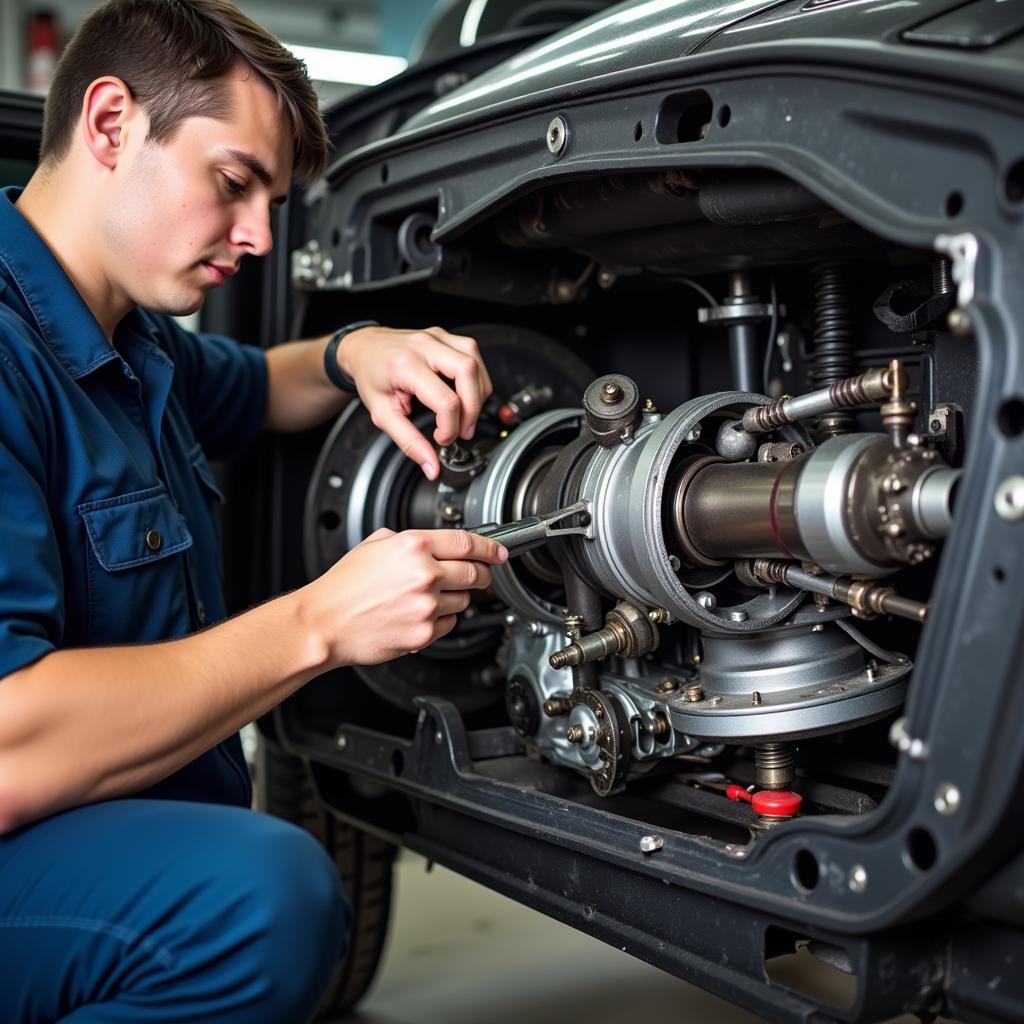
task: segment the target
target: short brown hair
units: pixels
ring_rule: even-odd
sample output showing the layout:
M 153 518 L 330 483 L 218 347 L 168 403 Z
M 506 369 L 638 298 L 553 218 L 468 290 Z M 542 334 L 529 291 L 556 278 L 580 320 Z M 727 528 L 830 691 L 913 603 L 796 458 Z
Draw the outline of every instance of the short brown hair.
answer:
M 150 119 L 148 139 L 161 144 L 168 142 L 185 119 L 196 116 L 223 118 L 228 114 L 226 75 L 239 63 L 247 65 L 269 86 L 289 121 L 294 141 L 294 174 L 305 183 L 313 182 L 326 165 L 329 143 L 315 94 L 303 62 L 294 57 L 267 31 L 255 23 L 228 0 L 108 0 L 89 15 L 69 43 L 59 63 L 46 101 L 40 161 L 61 162 L 69 151 L 86 89 L 96 79 L 108 75 L 122 79 Z

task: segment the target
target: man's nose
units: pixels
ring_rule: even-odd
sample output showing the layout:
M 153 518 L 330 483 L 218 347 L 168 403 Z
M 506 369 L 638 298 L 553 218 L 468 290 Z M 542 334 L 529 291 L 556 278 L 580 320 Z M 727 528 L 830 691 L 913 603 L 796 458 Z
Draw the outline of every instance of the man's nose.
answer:
M 270 214 L 268 210 L 258 210 L 247 206 L 240 214 L 233 225 L 230 239 L 233 244 L 244 248 L 248 254 L 261 256 L 271 251 L 273 241 L 270 223 Z

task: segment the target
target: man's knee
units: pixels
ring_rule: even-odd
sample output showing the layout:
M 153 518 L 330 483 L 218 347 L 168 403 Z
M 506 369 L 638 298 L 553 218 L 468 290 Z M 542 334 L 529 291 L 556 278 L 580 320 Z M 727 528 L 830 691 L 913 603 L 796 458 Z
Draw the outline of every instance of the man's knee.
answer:
M 270 1021 L 299 1020 L 302 1012 L 311 1016 L 344 952 L 350 916 L 334 863 L 311 834 L 270 816 L 253 814 L 246 849 L 237 851 L 221 865 L 229 878 L 224 896 L 232 902 L 231 917 L 242 926 L 236 945 L 240 956 L 248 960 L 248 973 L 260 972 L 264 994 L 258 1019 Z

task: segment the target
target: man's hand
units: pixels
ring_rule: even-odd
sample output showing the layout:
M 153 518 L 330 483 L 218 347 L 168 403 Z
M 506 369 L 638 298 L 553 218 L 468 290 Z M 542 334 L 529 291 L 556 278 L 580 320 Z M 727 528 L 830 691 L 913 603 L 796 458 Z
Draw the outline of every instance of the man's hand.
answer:
M 491 584 L 490 565 L 507 561 L 507 551 L 493 540 L 460 530 L 412 530 L 398 533 L 382 528 L 351 550 L 325 574 L 298 592 L 302 619 L 327 646 L 330 665 L 377 664 L 418 650 L 450 632 L 455 627 L 457 614 L 469 605 L 471 589 L 483 589 Z
M 415 332 L 366 326 L 344 337 L 338 349 L 339 366 L 353 379 L 375 425 L 389 435 L 408 457 L 421 466 L 428 479 L 435 479 L 439 471 L 438 458 L 433 446 L 409 420 L 414 397 L 436 414 L 435 440 L 440 446 L 452 443 L 456 438 L 471 439 L 483 404 L 492 391 L 492 384 L 474 339 L 451 334 L 437 326 Z

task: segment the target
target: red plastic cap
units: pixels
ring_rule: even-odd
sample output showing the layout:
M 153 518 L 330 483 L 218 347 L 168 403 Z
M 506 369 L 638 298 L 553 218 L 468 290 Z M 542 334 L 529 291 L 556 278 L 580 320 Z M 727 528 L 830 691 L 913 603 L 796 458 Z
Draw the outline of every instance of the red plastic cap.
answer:
M 501 406 L 498 411 L 498 417 L 501 423 L 506 426 L 512 426 L 517 424 L 519 420 L 519 416 L 511 406 L 506 403 Z
M 788 817 L 795 816 L 800 810 L 802 803 L 802 797 L 797 793 L 790 791 L 781 791 L 763 790 L 754 794 L 751 802 L 754 811 L 758 814 L 779 817 Z

